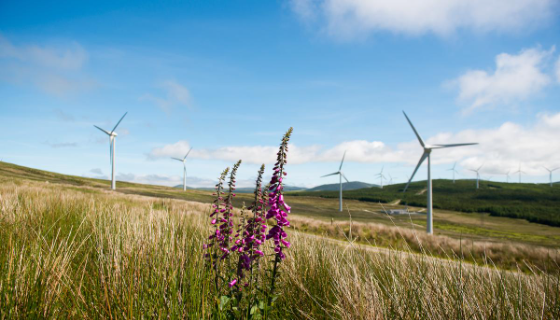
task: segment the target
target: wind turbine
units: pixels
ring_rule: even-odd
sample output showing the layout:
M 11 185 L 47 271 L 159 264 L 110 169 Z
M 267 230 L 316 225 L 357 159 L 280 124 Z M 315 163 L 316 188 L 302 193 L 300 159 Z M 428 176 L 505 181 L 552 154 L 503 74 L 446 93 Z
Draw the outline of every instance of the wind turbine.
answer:
M 439 149 L 453 147 L 466 146 L 479 144 L 477 143 L 471 143 L 449 144 L 426 145 L 418 133 L 410 120 L 403 110 L 403 113 L 415 134 L 421 146 L 423 147 L 424 151 L 403 192 L 406 191 L 414 176 L 420 166 L 424 161 L 424 160 L 428 159 L 427 166 L 427 234 L 433 234 L 433 217 L 432 190 L 431 167 L 431 153 L 433 149 Z
M 480 176 L 479 172 L 483 165 L 482 165 L 477 169 L 470 169 L 468 170 L 472 171 L 476 173 L 476 189 L 479 189 L 479 184 Z
M 183 159 L 172 157 L 171 158 L 175 160 L 179 161 L 183 163 L 184 170 L 183 181 L 183 191 L 186 191 L 186 159 L 191 151 L 193 149 L 191 148 L 190 148 L 186 155 L 185 155 Z
M 510 174 L 509 176 L 511 170 L 508 170 L 506 174 L 507 183 L 509 183 L 509 178 Z
M 376 176 L 377 177 L 379 177 L 380 181 L 380 188 L 383 189 L 383 179 L 387 180 L 385 179 L 387 178 L 383 175 L 384 165 L 381 170 Z
M 111 188 L 112 190 L 116 190 L 115 169 L 115 142 L 117 135 L 115 131 L 118 126 L 123 119 L 127 114 L 127 112 L 125 112 L 125 113 L 120 119 L 114 127 L 111 132 L 109 132 L 95 125 L 93 126 L 95 127 L 109 136 L 110 140 L 110 161 L 112 168 Z
M 554 172 L 556 170 L 560 169 L 560 167 L 559 167 L 552 169 L 548 169 L 548 168 L 543 166 L 543 168 L 545 168 L 548 172 L 549 170 L 549 179 L 550 187 L 554 186 L 552 184 L 552 172 Z
M 522 171 L 521 170 L 521 163 L 519 163 L 519 167 L 518 171 L 513 172 L 516 173 L 520 174 L 519 175 L 519 183 L 521 183 L 521 173 L 525 173 Z
M 348 179 L 345 176 L 341 170 L 342 168 L 346 152 L 346 150 L 343 155 L 343 157 L 339 167 L 339 170 L 336 172 L 322 176 L 323 177 L 325 177 L 335 175 L 339 175 L 340 184 L 339 203 L 339 211 L 341 212 L 343 211 L 342 206 L 342 178 L 344 178 L 345 179 L 347 183 L 349 183 Z
M 389 175 L 388 173 L 389 177 L 389 181 L 388 185 L 392 185 L 393 181 L 393 179 L 390 173 Z
M 451 168 L 446 171 L 452 171 L 453 177 L 453 183 L 455 183 L 455 173 L 458 173 L 456 169 L 456 166 L 457 162 L 455 162 L 452 168 Z

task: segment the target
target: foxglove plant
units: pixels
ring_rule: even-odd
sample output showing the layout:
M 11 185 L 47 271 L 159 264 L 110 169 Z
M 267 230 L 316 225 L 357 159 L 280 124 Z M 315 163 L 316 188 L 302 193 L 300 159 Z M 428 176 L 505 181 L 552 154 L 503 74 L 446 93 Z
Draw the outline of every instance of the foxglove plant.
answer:
M 224 207 L 220 211 L 222 214 L 219 221 L 221 223 L 219 227 L 220 232 L 222 236 L 218 239 L 220 249 L 223 253 L 221 257 L 222 260 L 226 258 L 230 253 L 230 244 L 233 240 L 232 233 L 233 235 L 233 228 L 234 224 L 232 219 L 233 215 L 233 198 L 237 195 L 234 193 L 236 180 L 235 180 L 237 171 L 241 163 L 240 159 L 233 167 L 230 174 L 230 178 L 228 184 L 229 189 L 227 197 L 224 200 Z
M 215 274 L 216 292 L 219 298 L 218 306 L 220 311 L 225 311 L 233 318 L 258 318 L 262 315 L 266 316 L 269 308 L 274 300 L 275 284 L 279 274 L 279 264 L 286 258 L 283 250 L 290 247 L 290 243 L 286 239 L 287 235 L 284 228 L 289 226 L 288 215 L 291 209 L 289 205 L 285 203 L 283 193 L 283 179 L 287 174 L 284 167 L 287 162 L 288 143 L 293 129 L 291 127 L 284 136 L 280 145 L 270 184 L 262 189 L 262 178 L 265 168 L 263 164 L 259 170 L 252 204 L 247 208 L 253 214 L 246 219 L 245 214 L 245 207 L 242 208 L 240 219 L 236 219 L 237 223 L 236 233 L 234 236 L 233 202 L 237 170 L 241 164 L 241 160 L 236 163 L 230 173 L 228 186 L 230 191 L 224 198 L 223 184 L 230 168 L 223 171 L 216 187 L 216 198 L 211 215 L 214 232 L 210 235 L 208 244 L 204 245 L 208 252 L 206 256 L 212 263 Z M 263 284 L 268 281 L 258 281 L 259 267 L 259 262 L 265 254 L 262 246 L 271 239 L 274 252 L 274 258 L 270 278 L 270 285 L 269 289 L 259 288 L 259 284 Z M 273 220 L 274 226 L 268 232 L 267 220 Z M 219 286 L 220 278 L 227 286 Z M 237 258 L 234 263 L 233 257 Z M 262 299 L 258 298 L 262 294 Z
M 244 278 L 245 272 L 249 272 L 251 276 L 249 280 L 243 285 L 248 286 L 252 280 L 254 262 L 259 260 L 258 259 L 265 254 L 259 249 L 265 240 L 265 234 L 267 227 L 264 217 L 265 207 L 262 189 L 262 177 L 265 167 L 263 163 L 258 173 L 254 195 L 254 201 L 248 209 L 253 213 L 252 217 L 241 223 L 241 227 L 238 231 L 241 235 L 240 239 L 236 240 L 236 245 L 232 247 L 232 251 L 236 251 L 240 253 L 237 274 L 239 279 Z
M 268 295 L 268 304 L 271 304 L 278 272 L 278 267 L 280 262 L 286 258 L 282 248 L 290 248 L 290 243 L 286 239 L 287 235 L 284 228 L 290 225 L 287 214 L 291 211 L 291 207 L 285 203 L 283 195 L 283 177 L 287 175 L 284 166 L 287 162 L 288 144 L 293 128 L 290 128 L 283 137 L 277 156 L 277 161 L 273 169 L 273 175 L 270 182 L 268 200 L 269 208 L 265 219 L 274 219 L 276 223 L 267 234 L 266 239 L 272 239 L 274 243 L 275 258 L 274 259 L 271 280 L 271 286 Z

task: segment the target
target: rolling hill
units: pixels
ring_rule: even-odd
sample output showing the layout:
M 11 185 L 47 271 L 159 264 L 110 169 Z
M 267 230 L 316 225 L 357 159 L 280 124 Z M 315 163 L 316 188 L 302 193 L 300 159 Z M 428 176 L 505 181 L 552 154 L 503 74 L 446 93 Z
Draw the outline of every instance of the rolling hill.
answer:
M 480 181 L 480 189 L 476 190 L 474 181 L 466 180 L 457 180 L 455 184 L 450 180 L 433 180 L 433 194 L 434 208 L 454 211 L 488 213 L 492 216 L 498 216 L 525 219 L 531 222 L 560 227 L 560 186 L 555 184 L 552 188 L 547 184 L 504 183 L 488 181 Z M 361 201 L 389 203 L 399 200 L 401 204 L 422 207 L 426 207 L 426 197 L 424 192 L 426 181 L 412 182 L 407 192 L 403 194 L 404 184 L 399 184 L 387 186 L 382 189 L 376 188 L 369 188 L 346 191 L 343 195 L 345 199 L 352 199 Z M 338 198 L 338 191 L 309 191 L 302 192 L 291 192 L 291 196 L 313 196 L 327 198 Z
M 377 185 L 370 184 L 362 182 L 356 181 L 350 181 L 352 182 L 344 183 L 343 185 L 343 189 L 344 191 L 349 190 L 354 190 L 368 188 L 377 187 Z M 310 188 L 304 191 L 309 191 L 313 192 L 318 191 L 338 191 L 339 189 L 339 184 L 337 183 L 335 184 L 326 184 L 311 188 Z

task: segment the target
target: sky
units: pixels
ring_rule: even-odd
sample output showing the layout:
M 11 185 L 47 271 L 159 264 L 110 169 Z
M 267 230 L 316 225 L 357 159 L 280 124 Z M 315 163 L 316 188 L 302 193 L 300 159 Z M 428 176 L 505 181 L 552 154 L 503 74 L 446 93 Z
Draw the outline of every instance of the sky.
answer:
M 183 157 L 192 146 L 187 163 L 187 185 L 195 187 L 212 187 L 223 169 L 242 159 L 237 185 L 251 187 L 262 162 L 271 170 L 282 135 L 292 126 L 286 184 L 305 187 L 338 182 L 337 177 L 320 177 L 336 171 L 345 152 L 343 171 L 349 180 L 380 184 L 377 174 L 382 170 L 388 182 L 405 183 L 423 152 L 401 111 L 405 111 L 426 143 L 450 143 L 479 142 L 477 146 L 435 150 L 432 154 L 432 178 L 452 178 L 450 168 L 456 163 L 458 179 L 475 179 L 472 169 L 480 168 L 481 179 L 500 181 L 518 181 L 519 176 L 513 173 L 521 167 L 523 182 L 548 182 L 549 176 L 545 168 L 560 168 L 560 2 L 556 0 L 465 0 L 385 1 L 381 0 L 203 1 L 0 1 L 0 160 L 59 173 L 107 179 L 110 175 L 109 138 L 93 125 L 110 130 L 125 112 L 129 112 L 116 131 L 116 180 L 174 186 L 182 183 L 182 164 L 169 157 Z M 422 166 L 413 180 L 426 180 L 426 165 Z M 560 169 L 552 179 L 560 180 Z

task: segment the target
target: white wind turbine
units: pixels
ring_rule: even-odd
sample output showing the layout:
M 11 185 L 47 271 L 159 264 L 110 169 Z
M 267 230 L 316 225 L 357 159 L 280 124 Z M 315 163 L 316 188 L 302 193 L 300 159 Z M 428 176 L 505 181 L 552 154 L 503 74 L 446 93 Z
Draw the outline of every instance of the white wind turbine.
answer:
M 383 175 L 384 165 L 381 170 L 376 176 L 377 177 L 379 177 L 380 181 L 380 188 L 383 189 L 383 182 L 384 178 L 386 181 L 386 177 Z
M 335 175 L 339 175 L 340 186 L 339 197 L 339 211 L 341 212 L 343 211 L 342 206 L 342 178 L 344 178 L 348 184 L 348 182 L 349 182 L 341 170 L 342 168 L 346 152 L 346 150 L 343 155 L 343 157 L 339 167 L 339 170 L 336 172 L 322 176 L 323 177 L 325 177 Z
M 521 173 L 525 173 L 522 171 L 521 170 L 521 163 L 519 163 L 519 169 L 513 173 L 518 173 L 519 175 L 519 183 L 521 183 Z
M 548 172 L 549 170 L 549 179 L 550 187 L 554 186 L 552 184 L 552 172 L 556 171 L 556 170 L 560 169 L 560 167 L 559 167 L 552 169 L 548 169 L 548 168 L 543 166 L 543 168 L 545 168 Z
M 479 184 L 480 176 L 479 172 L 483 165 L 482 165 L 477 169 L 470 169 L 468 170 L 472 171 L 476 173 L 476 189 L 479 189 Z
M 170 158 L 179 161 L 183 163 L 184 170 L 183 171 L 184 175 L 183 176 L 183 191 L 186 191 L 186 160 L 188 156 L 192 149 L 193 148 L 190 148 L 186 155 L 185 155 L 183 159 L 172 157 Z
M 458 173 L 456 169 L 456 166 L 457 162 L 455 162 L 452 168 L 451 168 L 446 171 L 452 171 L 453 177 L 453 183 L 455 183 L 455 173 Z
M 95 127 L 109 136 L 110 140 L 110 162 L 112 167 L 111 182 L 111 188 L 112 190 L 116 190 L 115 169 L 115 142 L 117 135 L 115 131 L 118 126 L 123 119 L 127 114 L 127 112 L 125 112 L 125 113 L 120 119 L 114 127 L 111 132 L 109 132 L 95 125 L 93 126 Z
M 509 183 L 510 171 L 512 170 L 508 170 L 506 174 L 506 182 Z
M 403 110 L 403 113 L 415 134 L 421 146 L 423 147 L 424 151 L 403 192 L 406 191 L 414 176 L 420 166 L 424 161 L 424 160 L 428 159 L 427 166 L 427 234 L 433 234 L 433 215 L 432 192 L 431 165 L 431 153 L 433 149 L 438 149 L 463 146 L 474 145 L 479 143 L 471 143 L 449 144 L 426 145 L 418 133 L 410 120 Z

